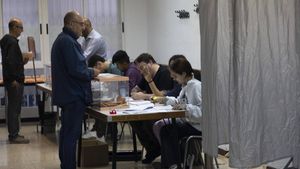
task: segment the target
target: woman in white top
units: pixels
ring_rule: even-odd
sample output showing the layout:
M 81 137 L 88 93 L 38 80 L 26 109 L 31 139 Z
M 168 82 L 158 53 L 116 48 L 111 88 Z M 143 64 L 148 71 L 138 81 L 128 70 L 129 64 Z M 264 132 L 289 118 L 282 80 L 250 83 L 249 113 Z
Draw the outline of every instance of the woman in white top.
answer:
M 179 139 L 192 135 L 201 135 L 201 130 L 200 123 L 202 115 L 201 108 L 201 82 L 193 77 L 193 70 L 188 60 L 184 56 L 180 55 L 176 55 L 171 58 L 176 58 L 169 62 L 169 68 L 171 76 L 177 82 L 182 85 L 182 90 L 177 98 L 173 97 L 168 97 L 160 98 L 160 100 L 164 102 L 168 105 L 172 105 L 174 109 L 185 109 L 186 113 L 185 118 L 181 118 L 176 120 L 177 124 L 176 126 Z M 171 120 L 169 119 L 163 119 L 156 122 L 153 127 L 154 132 L 161 145 L 161 168 L 168 168 L 173 165 L 181 162 L 180 156 L 180 152 L 177 140 L 174 136 L 174 127 L 170 124 Z

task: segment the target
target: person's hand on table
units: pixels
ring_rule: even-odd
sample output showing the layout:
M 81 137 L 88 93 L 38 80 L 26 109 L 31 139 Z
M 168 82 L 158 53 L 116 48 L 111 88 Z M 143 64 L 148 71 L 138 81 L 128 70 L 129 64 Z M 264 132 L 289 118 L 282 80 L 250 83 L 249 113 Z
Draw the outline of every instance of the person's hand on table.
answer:
M 133 92 L 132 91 L 131 96 L 134 100 L 148 100 L 148 99 L 147 96 L 148 98 L 147 94 L 146 94 L 142 92 Z
M 166 97 L 158 96 L 152 96 L 150 100 L 152 101 L 150 102 L 156 103 L 165 104 L 167 100 L 167 98 Z

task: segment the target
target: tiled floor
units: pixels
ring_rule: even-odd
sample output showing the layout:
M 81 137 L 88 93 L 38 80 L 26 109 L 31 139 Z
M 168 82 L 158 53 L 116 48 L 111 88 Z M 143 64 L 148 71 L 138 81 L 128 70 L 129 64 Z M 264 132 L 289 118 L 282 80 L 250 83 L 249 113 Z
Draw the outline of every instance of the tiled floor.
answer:
M 46 136 L 36 132 L 36 124 L 25 123 L 22 127 L 21 134 L 25 136 L 30 139 L 30 144 L 8 144 L 7 139 L 7 130 L 4 124 L 0 124 L 0 169 L 59 169 L 58 149 L 55 134 L 51 134 Z M 117 162 L 117 169 L 151 169 L 154 168 L 150 165 L 144 165 L 139 162 Z M 123 136 L 117 149 L 127 149 L 132 147 L 131 139 L 130 134 L 126 126 L 125 136 Z M 224 169 L 229 168 L 227 164 L 229 160 L 225 157 L 219 157 L 218 161 L 220 168 Z M 109 166 L 94 168 L 81 168 L 84 169 L 110 169 L 112 165 L 107 165 Z M 159 159 L 155 160 L 159 162 Z

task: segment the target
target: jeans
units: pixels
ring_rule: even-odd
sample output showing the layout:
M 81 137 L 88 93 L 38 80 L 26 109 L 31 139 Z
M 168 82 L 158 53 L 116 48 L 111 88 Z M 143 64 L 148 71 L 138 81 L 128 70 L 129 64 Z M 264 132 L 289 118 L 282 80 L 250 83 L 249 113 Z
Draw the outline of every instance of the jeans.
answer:
M 75 101 L 60 108 L 62 108 L 61 119 L 61 125 L 59 143 L 59 156 L 61 163 L 61 169 L 76 169 L 76 145 L 77 141 L 79 138 L 82 131 L 82 122 L 84 115 L 86 107 L 85 102 L 81 100 L 77 100 Z

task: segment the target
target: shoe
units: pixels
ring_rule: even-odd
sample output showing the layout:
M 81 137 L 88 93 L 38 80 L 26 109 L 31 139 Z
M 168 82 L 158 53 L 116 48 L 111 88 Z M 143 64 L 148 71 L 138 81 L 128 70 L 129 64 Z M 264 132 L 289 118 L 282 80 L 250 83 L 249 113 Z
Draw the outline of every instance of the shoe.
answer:
M 18 134 L 14 137 L 17 138 L 15 137 L 20 137 L 25 138 L 25 136 Z M 9 135 L 9 140 L 13 139 L 13 137 L 12 139 Z
M 151 164 L 159 155 L 160 157 L 160 152 L 156 152 L 158 153 L 150 153 L 146 154 L 146 158 L 142 160 L 142 163 L 145 164 Z
M 18 134 L 17 136 L 24 138 L 26 137 L 22 135 L 20 135 Z
M 151 164 L 153 160 L 154 162 L 155 158 L 146 158 L 142 160 L 142 163 L 145 164 Z
M 174 164 L 170 166 L 169 169 L 178 169 L 177 164 Z
M 28 144 L 30 142 L 29 139 L 25 139 L 23 135 L 23 137 L 18 135 L 14 138 L 9 138 L 9 143 L 12 144 Z

